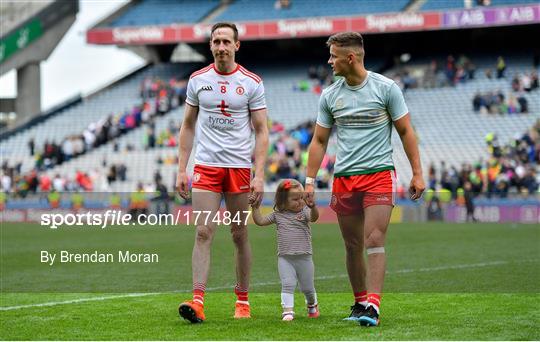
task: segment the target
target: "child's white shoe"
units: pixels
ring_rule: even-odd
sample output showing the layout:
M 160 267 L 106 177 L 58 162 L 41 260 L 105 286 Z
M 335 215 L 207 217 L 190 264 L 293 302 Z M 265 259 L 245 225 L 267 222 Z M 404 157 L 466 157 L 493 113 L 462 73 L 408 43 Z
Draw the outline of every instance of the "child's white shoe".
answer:
M 292 312 L 284 312 L 282 315 L 282 320 L 285 321 L 292 321 L 294 318 L 294 312 L 290 311 Z

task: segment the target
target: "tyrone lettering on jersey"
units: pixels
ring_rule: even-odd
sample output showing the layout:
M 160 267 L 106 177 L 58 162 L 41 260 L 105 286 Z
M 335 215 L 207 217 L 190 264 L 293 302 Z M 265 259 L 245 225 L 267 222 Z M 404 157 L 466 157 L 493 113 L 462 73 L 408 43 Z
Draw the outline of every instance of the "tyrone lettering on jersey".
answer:
M 218 117 L 209 116 L 208 118 L 209 122 L 209 126 L 214 129 L 222 131 L 233 130 L 234 130 L 234 124 L 235 120 L 233 118 L 220 116 Z

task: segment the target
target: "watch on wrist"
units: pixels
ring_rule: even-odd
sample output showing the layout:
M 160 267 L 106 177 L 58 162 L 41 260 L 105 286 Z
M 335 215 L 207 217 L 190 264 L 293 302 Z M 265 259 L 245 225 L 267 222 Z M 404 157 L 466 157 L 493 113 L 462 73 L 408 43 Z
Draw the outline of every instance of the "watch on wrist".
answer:
M 315 178 L 310 177 L 306 177 L 305 182 L 306 185 L 314 185 L 315 183 Z

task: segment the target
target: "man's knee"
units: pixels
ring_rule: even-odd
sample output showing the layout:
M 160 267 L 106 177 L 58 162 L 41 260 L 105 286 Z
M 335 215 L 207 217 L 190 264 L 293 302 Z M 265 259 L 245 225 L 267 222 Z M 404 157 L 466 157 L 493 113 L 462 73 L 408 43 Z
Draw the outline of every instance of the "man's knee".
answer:
M 231 229 L 232 239 L 235 245 L 240 245 L 244 244 L 247 240 L 247 227 L 242 226 L 240 227 L 232 227 Z
M 206 226 L 197 226 L 196 234 L 196 238 L 197 242 L 202 243 L 207 243 L 211 242 L 212 238 L 212 232 L 210 228 Z
M 367 235 L 365 241 L 365 245 L 366 249 L 385 246 L 384 245 L 385 241 L 385 234 L 383 230 L 378 229 L 374 229 Z
M 344 241 L 347 254 L 348 253 L 357 253 L 362 252 L 364 243 L 359 239 L 353 238 L 349 238 Z

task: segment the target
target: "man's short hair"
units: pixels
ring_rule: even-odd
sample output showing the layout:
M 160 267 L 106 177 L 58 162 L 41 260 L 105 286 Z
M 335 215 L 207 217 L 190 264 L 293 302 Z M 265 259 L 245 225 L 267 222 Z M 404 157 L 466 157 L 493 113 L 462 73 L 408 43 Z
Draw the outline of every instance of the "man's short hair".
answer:
M 364 45 L 363 44 L 363 38 L 361 34 L 356 32 L 344 32 L 338 33 L 333 35 L 328 39 L 326 43 L 328 47 L 335 45 L 339 47 L 358 47 L 363 50 Z
M 234 36 L 234 40 L 235 42 L 238 41 L 238 30 L 235 24 L 234 23 L 224 22 L 220 22 L 218 23 L 217 23 L 212 26 L 210 38 L 211 36 L 211 39 L 214 32 L 214 31 L 220 28 L 228 28 L 232 29 Z

